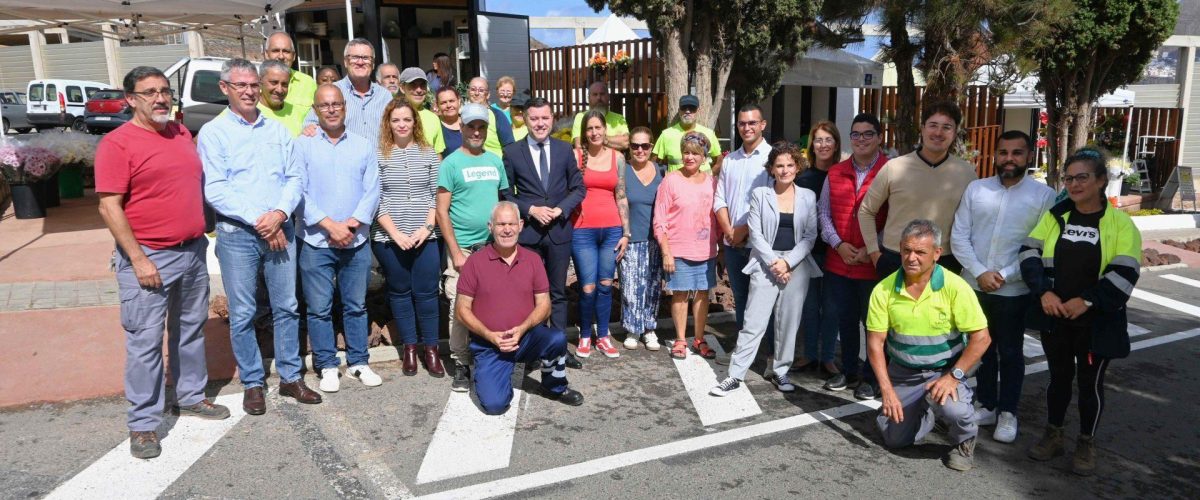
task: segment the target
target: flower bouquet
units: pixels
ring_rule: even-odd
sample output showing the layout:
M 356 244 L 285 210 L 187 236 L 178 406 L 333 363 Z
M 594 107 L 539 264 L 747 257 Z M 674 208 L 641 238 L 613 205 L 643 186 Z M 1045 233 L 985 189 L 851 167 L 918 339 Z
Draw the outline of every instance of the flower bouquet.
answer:
M 45 216 L 45 210 L 48 201 L 45 195 L 45 190 L 39 182 L 52 177 L 58 170 L 61 159 L 56 153 L 48 149 L 12 141 L 1 141 L 0 146 L 0 173 L 12 190 L 12 202 L 16 216 L 20 219 L 41 218 Z
M 85 186 L 94 185 L 94 167 L 95 153 L 100 137 L 86 134 L 47 134 L 43 136 L 39 136 L 28 140 L 29 145 L 48 149 L 58 154 L 61 160 L 62 169 L 57 184 L 53 189 L 60 189 L 63 198 L 78 198 L 83 196 Z
M 632 59 L 628 52 L 624 50 L 620 50 L 614 54 L 612 62 L 616 65 L 618 71 L 624 72 L 630 68 L 632 64 Z
M 605 53 L 601 52 L 596 52 L 591 58 L 589 64 L 592 70 L 602 74 L 607 71 L 609 63 L 609 59 Z

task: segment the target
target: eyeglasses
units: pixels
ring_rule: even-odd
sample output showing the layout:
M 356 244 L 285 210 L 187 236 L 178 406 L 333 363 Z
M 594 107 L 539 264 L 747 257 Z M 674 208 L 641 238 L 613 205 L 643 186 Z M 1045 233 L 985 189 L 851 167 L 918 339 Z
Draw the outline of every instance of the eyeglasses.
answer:
M 1095 174 L 1091 172 L 1086 172 L 1071 176 L 1064 176 L 1062 179 L 1065 184 L 1070 184 L 1075 182 L 1084 183 L 1090 180 Z
M 485 86 L 484 88 L 478 87 L 469 87 L 469 92 L 476 93 L 480 93 L 487 92 L 488 90 Z
M 160 95 L 168 99 L 172 99 L 174 97 L 174 93 L 173 89 L 167 88 L 161 89 L 153 89 L 137 92 L 131 92 L 128 94 L 140 96 L 151 101 Z
M 237 91 L 242 92 L 248 89 L 256 91 L 260 90 L 261 86 L 259 83 L 236 82 L 232 82 L 227 80 L 222 80 L 222 82 L 228 85 Z
M 649 143 L 630 143 L 630 150 L 651 150 L 653 145 Z
M 368 63 L 373 61 L 373 56 L 363 55 L 352 55 L 345 57 L 349 60 L 353 62 L 358 62 L 362 63 L 364 62 Z
M 345 104 L 340 102 L 335 102 L 333 103 L 329 103 L 315 104 L 313 107 L 319 111 L 340 110 L 344 108 Z
M 811 141 L 815 145 L 824 144 L 833 145 L 837 143 L 835 139 L 831 137 L 826 137 L 822 138 L 816 138 Z
M 857 140 L 862 139 L 869 140 L 873 139 L 879 135 L 874 131 L 868 131 L 862 132 L 852 131 L 849 135 L 852 140 Z
M 756 121 L 741 121 L 737 122 L 737 127 L 754 127 L 758 125 L 763 122 L 759 121 L 755 120 Z

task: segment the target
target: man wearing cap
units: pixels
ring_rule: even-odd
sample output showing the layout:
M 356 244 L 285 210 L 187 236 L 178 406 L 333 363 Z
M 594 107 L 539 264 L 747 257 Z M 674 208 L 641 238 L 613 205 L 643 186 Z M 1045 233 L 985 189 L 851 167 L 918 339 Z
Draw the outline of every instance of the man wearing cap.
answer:
M 425 107 L 428 91 L 428 83 L 426 73 L 420 67 L 410 67 L 404 69 L 399 76 L 399 80 L 401 87 L 401 92 L 419 113 L 419 119 L 426 141 L 437 151 L 443 151 L 445 147 L 438 115 Z
M 709 154 L 712 163 L 707 162 L 701 166 L 701 171 L 719 173 L 721 158 L 721 151 L 718 140 L 713 130 L 697 123 L 699 102 L 698 98 L 693 95 L 686 95 L 680 98 L 678 120 L 670 127 L 664 130 L 660 135 L 653 150 L 654 157 L 659 161 L 668 163 L 668 171 L 677 170 L 682 167 L 682 155 L 680 147 L 682 139 L 688 132 L 696 131 L 705 135 L 710 145 Z
M 963 472 L 973 467 L 976 436 L 978 432 L 971 390 L 966 383 L 966 373 L 977 364 L 990 343 L 987 321 L 972 288 L 960 277 L 937 264 L 941 251 L 941 230 L 930 220 L 913 220 L 906 225 L 900 236 L 901 269 L 882 279 L 871 293 L 867 323 L 869 360 L 880 387 L 882 406 L 876 422 L 887 448 L 907 447 L 924 438 L 932 429 L 936 419 L 944 420 L 954 446 L 945 458 L 945 466 Z
M 458 392 L 469 392 L 472 355 L 468 340 L 467 326 L 456 320 L 456 301 L 460 272 L 468 257 L 487 243 L 489 236 L 488 224 L 492 209 L 500 198 L 501 192 L 508 190 L 509 182 L 500 157 L 485 150 L 484 146 L 491 114 L 485 106 L 469 103 L 463 107 L 461 114 L 463 145 L 445 158 L 439 169 L 436 203 L 436 219 L 443 238 L 447 261 L 443 289 L 450 303 L 449 327 L 451 356 L 455 363 L 455 372 L 451 390 Z
M 629 128 L 625 116 L 609 111 L 609 94 L 606 83 L 602 81 L 593 82 L 588 88 L 589 102 L 589 110 L 602 110 L 605 114 L 607 145 L 613 149 L 624 150 L 628 148 L 629 136 Z M 581 148 L 582 126 L 583 117 L 588 111 L 583 111 L 575 115 L 572 131 L 572 140 L 575 148 Z
M 275 60 L 281 62 L 289 71 L 288 91 L 285 101 L 291 104 L 298 110 L 306 112 L 312 105 L 317 87 L 315 80 L 310 76 L 302 72 L 290 70 L 295 59 L 295 49 L 291 38 L 286 32 L 276 32 L 269 36 L 264 47 L 264 60 Z
M 361 38 L 356 38 L 349 41 L 345 47 L 343 64 L 347 69 L 347 76 L 333 84 L 339 87 L 345 98 L 345 125 L 347 130 L 368 140 L 372 150 L 377 149 L 381 122 L 384 110 L 393 98 L 392 92 L 371 80 L 375 57 L 374 48 L 368 40 Z M 315 110 L 311 110 L 306 117 L 304 135 L 309 136 L 316 136 L 318 120 Z
M 376 83 L 380 84 L 394 96 L 398 95 L 400 91 L 400 68 L 395 64 L 390 62 L 379 65 L 375 72 L 375 77 Z
M 506 147 L 514 142 L 510 123 L 503 113 L 491 108 L 488 101 L 490 92 L 487 80 L 482 77 L 476 77 L 471 79 L 468 85 L 467 101 L 483 106 L 491 116 L 490 121 L 492 125 L 488 129 L 488 133 L 484 148 L 498 156 L 503 156 L 502 148 Z

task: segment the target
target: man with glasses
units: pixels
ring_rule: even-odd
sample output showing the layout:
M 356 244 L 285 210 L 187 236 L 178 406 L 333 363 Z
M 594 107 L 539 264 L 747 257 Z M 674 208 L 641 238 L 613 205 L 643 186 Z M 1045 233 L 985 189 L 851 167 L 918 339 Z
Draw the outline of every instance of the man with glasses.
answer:
M 955 215 L 951 241 L 954 253 L 963 267 L 962 277 L 974 289 L 986 316 L 993 342 L 983 356 L 977 379 L 978 398 L 982 406 L 977 414 L 979 426 L 995 426 L 993 437 L 997 442 L 1010 443 L 1016 440 L 1018 429 L 1017 413 L 1025 369 L 1023 350 L 1026 312 L 1030 305 L 1029 289 L 1022 279 L 1018 254 L 1020 247 L 1045 212 L 1054 205 L 1055 191 L 1044 184 L 1027 178 L 1025 174 L 1035 155 L 1032 140 L 1024 132 L 1012 130 L 1000 135 L 995 152 L 996 175 L 971 182 L 967 187 Z
M 508 118 L 503 113 L 491 108 L 488 101 L 490 93 L 487 80 L 481 77 L 476 77 L 470 80 L 468 87 L 468 102 L 482 105 L 492 117 L 490 121 L 492 125 L 488 127 L 485 145 L 485 150 L 503 158 L 503 148 L 514 142 L 510 123 Z
M 301 199 L 304 185 L 303 171 L 299 163 L 292 161 L 293 143 L 290 133 L 277 121 L 265 119 L 256 106 L 260 91 L 259 77 L 253 62 L 235 57 L 222 65 L 220 88 L 230 101 L 228 110 L 204 126 L 199 133 L 198 150 L 204 166 L 204 190 L 206 200 L 217 213 L 217 255 L 228 302 L 231 340 L 240 379 L 245 389 L 243 407 L 247 414 L 260 415 L 266 412 L 264 388 L 265 374 L 253 321 L 255 312 L 259 270 L 265 279 L 272 312 L 275 368 L 280 378 L 279 394 L 307 404 L 321 403 L 321 396 L 307 387 L 302 377 L 298 329 L 295 228 L 290 218 Z
M 318 89 L 314 109 L 319 113 L 320 130 L 315 136 L 297 138 L 293 160 L 305 174 L 304 200 L 296 214 L 303 223 L 300 263 L 307 314 L 308 330 L 313 352 L 313 367 L 320 375 L 319 389 L 326 393 L 337 392 L 340 388 L 335 334 L 331 319 L 334 291 L 339 291 L 346 351 L 347 375 L 369 387 L 379 386 L 383 380 L 368 367 L 368 323 L 365 303 L 372 259 L 370 247 L 366 244 L 379 199 L 379 170 L 375 152 L 362 137 L 347 131 L 343 122 L 345 101 L 340 90 L 334 85 L 324 85 Z
M 275 60 L 281 62 L 289 71 L 288 91 L 286 101 L 291 104 L 298 110 L 305 112 L 309 109 L 313 101 L 317 85 L 312 77 L 302 72 L 291 70 L 296 54 L 293 41 L 286 32 L 276 32 L 269 36 L 264 47 L 264 60 Z
M 582 124 L 584 115 L 591 110 L 599 110 L 605 113 L 607 145 L 613 149 L 624 150 L 628 148 L 629 140 L 629 128 L 625 117 L 618 113 L 610 112 L 609 107 L 609 94 L 606 83 L 602 81 L 593 82 L 588 88 L 589 109 L 575 115 L 572 130 L 572 137 L 574 148 L 582 148 Z
M 953 102 L 934 102 L 925 106 L 922 112 L 921 145 L 912 153 L 890 160 L 875 178 L 861 203 L 858 221 L 866 250 L 879 276 L 886 276 L 900 268 L 900 234 L 909 220 L 930 219 L 939 227 L 952 228 L 955 212 L 966 186 L 977 177 L 974 166 L 969 162 L 951 155 L 950 151 L 957 139 L 961 115 L 959 107 Z M 955 274 L 962 269 L 951 250 L 949 231 L 938 244 L 944 251 L 938 263 Z M 878 231 L 877 220 L 884 218 L 882 233 Z
M 204 392 L 208 379 L 203 328 L 208 317 L 209 299 L 201 162 L 187 128 L 171 120 L 173 92 L 165 75 L 158 69 L 142 65 L 128 72 L 123 81 L 127 104 L 134 110 L 132 119 L 106 135 L 96 149 L 95 170 L 100 213 L 117 244 L 117 278 L 121 300 L 121 324 L 125 332 L 126 358 L 124 378 L 131 454 L 137 458 L 154 458 L 162 452 L 156 431 L 161 422 L 166 399 L 162 349 L 164 321 L 167 329 L 172 379 L 175 385 L 175 404 L 181 416 L 214 419 L 229 418 L 229 410 L 206 399 Z
M 267 60 L 261 64 L 259 71 L 262 87 L 260 101 L 258 105 L 259 110 L 267 117 L 278 121 L 286 127 L 293 137 L 298 136 L 302 131 L 308 108 L 299 108 L 286 100 L 289 93 L 290 78 L 289 80 L 290 69 L 281 62 L 274 60 Z
M 375 76 L 376 82 L 388 90 L 393 96 L 397 96 L 401 90 L 400 79 L 400 70 L 396 64 L 392 63 L 385 63 L 378 66 L 375 72 Z
M 696 131 L 705 135 L 709 143 L 709 154 L 711 162 L 707 161 L 701 166 L 700 171 L 711 172 L 715 175 L 719 173 L 721 161 L 721 151 L 718 140 L 713 130 L 697 123 L 698 115 L 699 99 L 693 95 L 686 95 L 680 98 L 678 121 L 670 127 L 662 131 L 656 143 L 653 151 L 655 162 L 666 162 L 669 171 L 674 171 L 682 168 L 682 155 L 680 147 L 682 139 L 688 132 Z
M 377 148 L 383 112 L 393 98 L 392 92 L 371 80 L 374 63 L 374 49 L 370 42 L 362 38 L 356 38 L 348 42 L 344 50 L 344 65 L 347 69 L 346 77 L 334 83 L 345 95 L 345 127 L 351 132 L 368 140 L 372 150 Z M 304 136 L 316 136 L 318 120 L 315 109 L 306 116 Z
M 743 327 L 750 277 L 742 271 L 750 260 L 750 252 L 747 246 L 749 231 L 747 223 L 751 193 L 756 187 L 770 185 L 765 165 L 772 148 L 762 137 L 767 123 L 758 104 L 746 104 L 738 111 L 736 124 L 743 145 L 729 154 L 724 161 L 723 172 L 718 181 L 714 202 L 714 210 L 724 236 L 722 242 L 724 261 L 734 298 L 736 324 L 739 330 Z
M 822 185 L 818 205 L 818 215 L 821 239 L 834 251 L 826 253 L 824 261 L 824 284 L 834 303 L 841 345 L 842 373 L 831 376 L 824 384 L 825 390 L 838 391 L 855 386 L 854 396 L 860 400 L 875 398 L 874 375 L 869 367 L 863 367 L 859 355 L 862 338 L 859 325 L 865 325 L 870 294 L 879 279 L 866 250 L 858 217 L 861 203 L 877 176 L 890 159 L 880 151 L 882 126 L 873 114 L 862 113 L 853 118 L 850 134 L 852 157 L 831 167 Z M 874 225 L 876 233 L 882 229 L 886 208 Z
M 445 145 L 439 118 L 437 114 L 427 109 L 426 104 L 429 88 L 426 74 L 420 67 L 410 67 L 405 69 L 400 74 L 399 79 L 401 86 L 402 93 L 414 108 L 418 110 L 420 123 L 426 142 L 439 152 L 445 150 Z

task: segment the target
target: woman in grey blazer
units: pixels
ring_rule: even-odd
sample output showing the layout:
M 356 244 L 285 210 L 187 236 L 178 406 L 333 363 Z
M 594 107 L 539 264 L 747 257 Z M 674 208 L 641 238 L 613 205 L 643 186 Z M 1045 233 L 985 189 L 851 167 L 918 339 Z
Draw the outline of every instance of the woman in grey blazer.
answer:
M 739 388 L 754 359 L 773 313 L 775 323 L 775 359 L 764 375 L 783 393 L 796 390 L 787 375 L 794 356 L 796 335 L 799 328 L 809 280 L 822 274 L 810 254 L 818 233 L 815 193 L 808 189 L 794 186 L 794 178 L 809 165 L 798 146 L 788 143 L 776 143 L 768 157 L 767 168 L 773 184 L 756 188 L 751 192 L 748 224 L 750 233 L 751 259 L 743 271 L 750 276 L 750 287 L 743 329 L 739 334 L 728 372 L 729 376 L 710 391 L 713 396 L 722 396 Z

